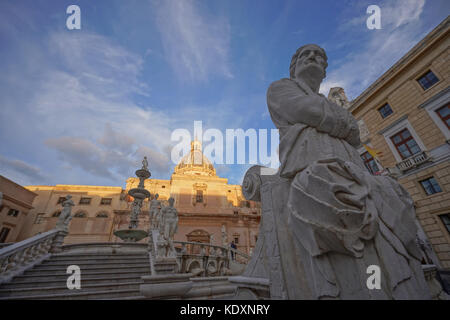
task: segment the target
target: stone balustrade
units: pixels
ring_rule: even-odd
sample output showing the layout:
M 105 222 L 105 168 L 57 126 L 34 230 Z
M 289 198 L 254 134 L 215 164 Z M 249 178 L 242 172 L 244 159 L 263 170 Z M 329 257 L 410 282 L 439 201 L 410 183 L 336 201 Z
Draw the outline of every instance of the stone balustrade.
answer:
M 178 260 L 180 264 L 181 273 L 189 272 L 203 276 L 216 276 L 225 274 L 230 271 L 230 261 L 234 261 L 239 264 L 246 265 L 251 257 L 244 253 L 229 247 L 214 245 L 207 243 L 180 241 L 174 241 L 177 251 Z M 196 269 L 200 272 L 199 274 L 194 270 Z
M 432 160 L 426 151 L 423 151 L 410 157 L 396 164 L 397 168 L 403 172 L 404 172 L 419 165 L 423 163 Z
M 10 281 L 14 277 L 21 274 L 21 273 L 48 258 L 53 253 L 60 252 L 63 240 L 67 233 L 58 229 L 54 229 L 47 232 L 33 236 L 33 237 L 0 249 L 0 284 Z
M 241 263 L 247 263 L 251 257 L 248 255 L 238 250 L 233 249 L 229 247 L 214 245 L 207 243 L 194 242 L 182 241 L 174 241 L 174 245 L 178 244 L 177 248 L 180 250 L 180 253 L 191 255 L 197 255 L 220 256 L 225 256 L 231 260 L 232 254 L 233 252 L 237 261 Z

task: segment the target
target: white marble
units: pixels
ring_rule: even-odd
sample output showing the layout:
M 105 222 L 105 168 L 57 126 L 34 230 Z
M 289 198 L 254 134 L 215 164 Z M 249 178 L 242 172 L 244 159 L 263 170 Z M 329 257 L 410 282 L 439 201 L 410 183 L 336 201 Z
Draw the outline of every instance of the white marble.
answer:
M 350 112 L 318 93 L 320 85 L 326 74 L 327 58 L 324 50 L 316 45 L 306 45 L 297 50 L 291 62 L 290 79 L 281 79 L 271 84 L 267 93 L 267 103 L 272 120 L 280 132 L 280 167 L 277 175 L 261 175 L 261 167 L 255 166 L 249 169 L 243 181 L 243 192 L 247 199 L 262 202 L 262 217 L 259 236 L 252 259 L 242 276 L 269 279 L 271 299 L 430 299 L 431 295 L 421 267 L 421 253 L 416 241 L 417 228 L 413 202 L 410 196 L 400 184 L 388 176 L 372 176 L 365 167 L 356 149 L 360 144 L 358 124 Z M 378 265 L 381 271 L 381 289 L 369 289 L 367 285 L 368 274 L 366 269 L 371 265 Z

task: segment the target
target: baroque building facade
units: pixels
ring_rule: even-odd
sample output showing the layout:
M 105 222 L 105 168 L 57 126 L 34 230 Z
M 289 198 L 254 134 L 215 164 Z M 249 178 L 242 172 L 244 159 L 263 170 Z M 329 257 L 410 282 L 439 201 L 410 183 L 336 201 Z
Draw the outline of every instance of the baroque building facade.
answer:
M 29 219 L 33 201 L 37 195 L 16 183 L 0 175 L 0 248 L 4 243 L 21 241 L 26 238 L 27 232 L 26 228 L 24 227 Z
M 440 24 L 353 101 L 349 104 L 348 108 L 359 122 L 362 146 L 359 150 L 368 170 L 374 174 L 389 174 L 397 178 L 413 198 L 418 219 L 440 261 L 441 267 L 450 269 L 450 86 L 450 17 Z
M 145 181 L 145 187 L 151 194 L 151 198 L 145 200 L 139 220 L 139 229 L 149 230 L 149 202 L 157 193 L 163 205 L 167 205 L 168 198 L 173 196 L 179 216 L 178 230 L 173 240 L 200 242 L 229 246 L 231 240 L 235 242 L 238 250 L 251 254 L 257 240 L 261 211 L 258 203 L 244 200 L 241 186 L 228 184 L 228 179 L 217 176 L 214 165 L 202 154 L 202 144 L 198 141 L 192 141 L 190 153 L 185 156 L 175 168 L 170 180 L 154 179 L 150 178 Z M 75 205 L 72 210 L 73 218 L 70 224 L 69 233 L 65 240 L 66 244 L 94 242 L 121 242 L 113 233 L 116 229 L 127 229 L 129 222 L 132 199 L 127 191 L 138 186 L 139 178 L 127 178 L 125 189 L 118 187 L 76 185 L 28 186 L 25 188 L 36 194 L 30 216 L 24 226 L 24 239 L 54 228 L 62 208 L 61 204 L 66 194 L 71 194 Z

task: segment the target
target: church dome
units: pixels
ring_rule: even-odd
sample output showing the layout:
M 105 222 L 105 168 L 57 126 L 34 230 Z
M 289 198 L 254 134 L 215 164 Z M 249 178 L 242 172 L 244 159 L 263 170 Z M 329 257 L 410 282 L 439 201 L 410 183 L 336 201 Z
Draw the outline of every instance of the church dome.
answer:
M 174 171 L 175 174 L 192 175 L 216 176 L 216 172 L 214 167 L 210 160 L 202 154 L 202 146 L 201 141 L 195 140 L 191 142 L 191 148 L 190 153 L 184 156 L 175 168 Z

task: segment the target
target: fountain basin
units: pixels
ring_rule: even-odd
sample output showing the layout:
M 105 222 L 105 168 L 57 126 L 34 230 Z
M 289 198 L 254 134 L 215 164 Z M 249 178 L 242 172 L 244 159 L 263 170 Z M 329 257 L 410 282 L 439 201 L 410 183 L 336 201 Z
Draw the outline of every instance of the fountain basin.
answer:
M 145 230 L 131 229 L 121 229 L 123 230 L 118 230 L 114 231 L 114 234 L 125 242 L 137 242 L 143 239 L 148 236 L 148 232 L 144 231 Z
M 141 188 L 133 188 L 128 191 L 128 194 L 133 197 L 139 199 L 144 199 L 150 197 L 150 193 L 148 190 Z

